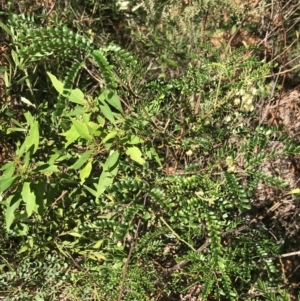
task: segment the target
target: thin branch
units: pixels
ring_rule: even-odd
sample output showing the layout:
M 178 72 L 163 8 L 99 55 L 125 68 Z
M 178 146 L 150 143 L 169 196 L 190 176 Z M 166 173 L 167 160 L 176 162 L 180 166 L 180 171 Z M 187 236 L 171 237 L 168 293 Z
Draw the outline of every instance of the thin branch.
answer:
M 296 255 L 300 255 L 300 251 L 294 251 L 296 252 L 292 252 L 280 255 L 279 257 L 281 258 L 288 257 Z
M 129 264 L 132 254 L 133 250 L 135 246 L 135 242 L 137 241 L 139 229 L 141 224 L 141 218 L 139 218 L 137 227 L 134 238 L 130 246 L 130 248 L 128 256 L 125 264 L 123 268 L 123 272 L 122 279 L 121 283 L 120 290 L 117 301 L 121 301 L 123 295 L 125 282 L 128 268 Z M 146 203 L 146 196 L 144 199 L 144 207 Z

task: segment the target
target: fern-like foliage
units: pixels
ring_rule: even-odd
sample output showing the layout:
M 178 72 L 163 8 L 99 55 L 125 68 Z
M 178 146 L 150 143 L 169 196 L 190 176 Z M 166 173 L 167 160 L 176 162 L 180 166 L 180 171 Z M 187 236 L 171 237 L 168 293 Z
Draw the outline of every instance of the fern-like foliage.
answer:
M 75 82 L 78 73 L 86 64 L 91 63 L 101 76 L 104 83 L 108 88 L 116 89 L 118 85 L 118 80 L 112 63 L 110 63 L 108 57 L 113 55 L 118 59 L 114 61 L 126 66 L 135 65 L 136 61 L 129 53 L 120 47 L 113 44 L 109 44 L 97 49 L 90 39 L 74 31 L 63 25 L 58 24 L 54 27 L 39 27 L 35 22 L 34 18 L 22 16 L 13 15 L 9 22 L 10 28 L 15 28 L 18 34 L 10 33 L 13 37 L 13 44 L 17 47 L 19 56 L 28 62 L 39 62 L 51 57 L 72 60 L 76 60 L 81 56 L 81 61 L 75 61 L 64 76 L 63 84 L 66 91 L 72 87 Z
M 92 45 L 90 40 L 80 35 L 75 33 L 66 27 L 57 27 L 53 29 L 49 27 L 44 28 L 40 28 L 28 29 L 24 34 L 20 34 L 15 42 L 19 45 L 20 48 L 19 55 L 25 58 L 29 58 L 31 60 L 38 61 L 48 56 L 57 55 L 71 58 L 75 56 L 77 52 L 75 51 L 81 51 L 87 53 L 93 49 Z

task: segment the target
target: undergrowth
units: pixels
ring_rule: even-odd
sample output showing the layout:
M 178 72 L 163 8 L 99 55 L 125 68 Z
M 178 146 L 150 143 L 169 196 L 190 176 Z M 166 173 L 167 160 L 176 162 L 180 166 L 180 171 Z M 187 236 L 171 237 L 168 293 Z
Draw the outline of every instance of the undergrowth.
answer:
M 290 185 L 279 177 L 262 172 L 261 165 L 268 160 L 299 153 L 297 143 L 275 128 L 254 124 L 255 108 L 261 99 L 270 95 L 269 83 L 266 79 L 274 66 L 258 57 L 260 47 L 245 45 L 228 50 L 228 43 L 219 48 L 212 47 L 210 40 L 215 33 L 211 32 L 213 22 L 198 28 L 199 39 L 191 34 L 202 16 L 211 17 L 209 10 L 220 13 L 214 2 L 209 1 L 203 6 L 197 1 L 193 4 L 200 12 L 180 19 L 181 24 L 173 24 L 174 9 L 181 13 L 188 9 L 170 1 L 163 5 L 154 2 L 135 4 L 131 15 L 108 5 L 109 12 L 127 18 L 132 32 L 134 23 L 140 29 L 131 33 L 132 44 L 126 48 L 107 38 L 101 43 L 93 37 L 94 32 L 84 32 L 72 24 L 54 19 L 47 19 L 46 15 L 8 14 L 6 22 L 0 25 L 9 37 L 10 51 L 7 57 L 10 66 L 4 72 L 6 92 L 16 96 L 21 108 L 16 116 L 16 107 L 7 102 L 1 111 L 1 137 L 13 142 L 14 150 L 1 165 L 1 265 L 0 290 L 7 300 L 145 300 L 187 300 L 188 295 L 204 300 L 291 300 L 282 284 L 284 276 L 277 263 L 284 237 L 273 237 L 260 220 L 248 219 L 259 182 L 283 190 Z M 233 19 L 238 20 L 243 14 L 228 2 L 228 12 L 234 13 Z M 274 153 L 271 145 L 276 140 L 286 145 L 280 153 Z M 154 25 L 144 37 L 142 32 L 152 21 Z M 137 16 L 147 16 L 143 25 Z

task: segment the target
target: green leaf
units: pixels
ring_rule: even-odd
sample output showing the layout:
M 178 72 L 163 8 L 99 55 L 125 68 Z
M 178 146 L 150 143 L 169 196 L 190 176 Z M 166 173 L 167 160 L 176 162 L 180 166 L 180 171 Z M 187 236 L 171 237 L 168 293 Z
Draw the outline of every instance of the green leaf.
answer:
M 161 168 L 162 166 L 162 164 L 158 154 L 157 153 L 154 147 L 151 147 L 149 151 L 150 155 L 149 157 L 153 156 L 156 161 L 159 165 Z
M 122 140 L 123 144 L 130 144 L 132 145 L 141 143 L 145 142 L 142 139 L 135 135 L 131 135 L 128 137 L 124 137 Z
M 23 154 L 25 152 L 26 144 L 26 138 L 22 145 L 18 148 L 17 146 L 17 148 L 15 154 L 16 152 L 16 156 L 18 156 L 20 158 Z
M 94 151 L 95 150 L 90 150 L 88 151 L 87 151 L 80 155 L 79 159 L 71 166 L 67 169 L 72 169 L 76 170 L 82 167 L 90 157 L 91 155 Z
M 26 236 L 28 237 L 29 226 L 27 224 L 21 223 L 19 221 L 17 228 L 16 226 L 13 230 L 15 231 L 17 237 L 18 236 Z M 31 245 L 30 245 L 31 247 L 33 246 Z
M 58 80 L 56 76 L 53 75 L 49 72 L 47 72 L 48 75 L 54 87 L 59 94 L 62 94 L 63 92 L 63 86 L 64 86 L 62 82 Z
M 104 240 L 103 239 L 98 241 L 91 247 L 95 249 L 99 249 L 103 243 Z
M 89 124 L 91 116 L 91 114 L 90 113 L 86 113 L 82 115 L 82 122 L 86 123 L 84 124 Z
M 28 111 L 24 113 L 24 116 L 28 125 L 31 126 L 32 126 L 35 120 L 34 119 L 34 118 L 30 112 L 31 111 Z
M 118 133 L 117 131 L 113 131 L 109 133 L 108 133 L 106 137 L 103 139 L 103 143 L 105 143 L 109 140 L 115 137 Z
M 300 189 L 298 188 L 296 189 L 294 189 L 289 192 L 292 194 L 300 194 Z
M 65 136 L 67 140 L 67 142 L 66 142 L 64 147 L 66 148 L 72 143 L 77 140 L 80 136 L 80 135 L 77 131 L 74 125 L 72 125 L 70 129 L 67 131 L 59 135 Z
M 11 57 L 13 58 L 13 62 L 14 61 L 16 66 L 19 66 L 20 64 L 19 56 L 16 51 L 12 50 L 11 53 Z
M 218 265 L 221 270 L 225 270 L 226 266 L 226 261 L 220 256 L 218 256 Z
M 82 106 L 77 105 L 74 109 L 75 110 L 72 110 L 68 112 L 66 112 L 66 116 L 70 117 L 75 116 L 83 115 L 86 111 L 86 109 Z
M 31 189 L 34 193 L 36 197 L 36 202 L 38 209 L 38 213 L 41 217 L 43 215 L 45 210 L 44 206 L 44 202 L 46 185 L 47 185 L 45 177 L 40 177 L 40 179 L 33 184 L 32 182 L 31 187 Z
M 0 193 L 4 192 L 7 189 L 12 185 L 14 181 L 17 177 L 18 176 L 10 177 L 4 177 L 3 174 L 0 178 Z
M 56 150 L 58 149 L 54 149 L 53 151 L 57 151 L 58 152 L 54 152 L 50 157 L 47 163 L 50 165 L 54 165 L 55 161 L 60 157 L 60 155 L 59 151 Z M 52 145 L 52 141 L 49 141 L 48 144 L 49 146 Z
M 106 258 L 105 254 L 104 253 L 96 252 L 89 252 L 85 255 L 89 258 L 94 260 L 98 262 L 101 260 L 105 260 Z
M 127 143 L 132 144 L 139 144 L 144 142 L 143 139 L 142 139 L 139 137 L 135 135 L 130 135 L 130 137 Z
M 90 134 L 100 136 L 101 132 L 97 130 L 101 127 L 99 124 L 98 124 L 94 122 L 90 121 L 88 122 L 87 123 L 87 124 L 89 131 Z
M 50 173 L 48 172 L 52 173 L 59 172 L 59 170 L 57 166 L 55 165 L 43 164 L 39 166 L 35 169 L 36 172 L 45 173 Z
M 13 132 L 25 132 L 28 130 L 19 128 L 11 127 L 13 128 L 8 128 L 7 130 L 7 134 L 9 134 Z
M 118 161 L 119 157 L 119 151 L 116 151 L 112 152 L 106 161 L 103 167 L 103 169 L 109 171 L 115 166 Z
M 13 222 L 15 218 L 15 214 L 14 213 L 17 208 L 18 208 L 21 202 L 21 200 L 18 195 L 16 195 L 8 197 L 7 202 L 8 205 L 7 206 L 5 216 L 6 214 L 6 226 L 7 230 L 9 230 L 11 225 Z
M 39 143 L 39 126 L 38 121 L 34 121 L 33 124 L 30 129 L 29 134 L 26 138 L 25 143 L 26 147 L 26 151 L 27 151 L 32 147 L 30 146 L 34 146 L 32 155 L 33 154 L 37 151 Z
M 30 183 L 28 182 L 24 182 L 23 187 L 21 194 L 23 200 L 26 204 L 26 211 L 29 218 L 31 216 L 33 212 L 37 212 L 38 213 L 35 194 L 30 190 Z
M 123 110 L 119 96 L 115 93 L 117 92 L 111 92 L 107 90 L 106 91 L 108 92 L 106 96 L 106 100 L 107 102 L 121 113 L 123 113 Z
M 10 121 L 14 124 L 20 128 L 24 129 L 23 128 L 23 126 L 20 122 L 13 118 L 11 118 Z
M 231 33 L 232 35 L 236 32 L 237 28 L 237 26 L 238 25 L 234 24 L 231 29 Z
M 82 186 L 94 196 L 97 197 L 98 196 L 97 191 L 85 185 Z
M 4 78 L 5 86 L 6 88 L 10 88 L 11 86 L 11 82 L 8 75 L 8 73 L 5 69 L 4 74 Z
M 79 183 L 83 184 L 84 183 L 86 178 L 88 178 L 91 172 L 92 168 L 92 163 L 90 162 L 88 162 L 85 167 L 81 170 L 79 175 L 80 177 L 81 182 Z
M 105 148 L 107 152 L 108 152 L 113 144 L 113 141 L 109 140 L 110 141 L 107 141 L 104 145 Z
M 99 179 L 99 181 L 97 187 L 97 198 L 101 196 L 107 187 L 108 187 L 112 184 L 114 179 L 117 174 L 118 170 L 118 164 L 115 164 L 118 162 L 119 156 L 119 152 L 115 150 L 109 157 L 106 161 L 103 167 L 103 170 Z
M 71 120 L 77 132 L 80 136 L 88 141 L 92 141 L 93 140 L 93 136 L 90 135 L 87 125 L 84 123 L 75 119 L 71 118 Z
M 80 238 L 84 235 L 77 232 L 72 231 L 70 232 L 65 233 L 68 235 L 72 235 L 71 236 Z
M 31 153 L 32 155 L 31 151 L 28 151 L 25 155 L 23 163 L 24 167 L 28 168 L 30 163 Z
M 131 159 L 142 165 L 146 162 L 145 161 L 142 157 L 142 154 L 139 148 L 134 146 L 134 147 L 127 148 L 126 150 L 126 154 L 130 156 Z
M 4 24 L 5 23 L 0 22 L 0 26 L 8 35 L 13 36 L 13 34 L 11 30 L 10 31 L 9 27 Z
M 74 89 L 76 90 L 71 90 L 69 97 L 69 99 L 71 102 L 83 105 L 87 104 L 87 102 L 84 98 L 84 96 L 83 92 L 79 89 Z
M 115 124 L 115 120 L 114 115 L 110 108 L 109 107 L 104 101 L 100 101 L 100 102 L 99 106 L 101 111 L 106 118 L 113 124 Z
M 13 162 L 9 162 L 7 163 L 3 166 L 2 167 L 0 170 L 4 171 L 1 177 L 0 176 L 0 180 L 2 178 L 9 178 L 13 176 L 15 169 L 15 163 Z
M 22 246 L 18 252 L 18 254 L 20 254 L 27 251 L 30 247 L 28 244 L 26 244 L 22 245 Z
M 104 127 L 105 123 L 105 118 L 104 118 L 99 115 L 97 117 L 98 124 L 99 122 L 100 127 Z

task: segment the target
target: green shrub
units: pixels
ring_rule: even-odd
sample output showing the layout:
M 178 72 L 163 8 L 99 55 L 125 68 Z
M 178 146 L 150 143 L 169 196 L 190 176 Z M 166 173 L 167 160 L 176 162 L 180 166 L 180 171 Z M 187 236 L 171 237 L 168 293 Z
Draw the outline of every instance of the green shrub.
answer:
M 267 296 L 267 287 L 280 285 L 282 275 L 272 259 L 278 255 L 281 241 L 275 241 L 273 236 L 258 223 L 247 224 L 244 220 L 250 209 L 255 190 L 260 181 L 283 190 L 288 184 L 281 179 L 265 173 L 259 168 L 265 161 L 290 153 L 298 154 L 300 150 L 293 141 L 264 126 L 251 126 L 244 121 L 249 119 L 259 98 L 268 95 L 264 78 L 270 71 L 271 65 L 262 62 L 254 55 L 243 60 L 244 48 L 236 49 L 223 58 L 220 52 L 201 42 L 197 50 L 188 52 L 185 57 L 185 69 L 180 64 L 177 56 L 159 62 L 162 73 L 154 79 L 148 76 L 148 67 L 144 58 L 111 43 L 99 47 L 86 37 L 60 24 L 40 28 L 34 19 L 21 16 L 13 16 L 8 24 L 1 26 L 11 35 L 14 61 L 23 62 L 14 66 L 18 72 L 25 72 L 26 84 L 32 95 L 32 101 L 22 99 L 33 109 L 25 108 L 20 119 L 3 120 L 3 132 L 16 142 L 16 149 L 10 160 L 1 167 L 0 187 L 2 220 L 7 232 L 5 239 L 19 240 L 13 248 L 27 259 L 19 264 L 20 270 L 33 269 L 38 275 L 33 284 L 23 283 L 29 297 L 32 289 L 43 300 L 54 296 L 54 290 L 60 291 L 63 285 L 69 286 L 71 299 L 93 298 L 97 300 L 156 300 L 169 297 L 177 298 L 195 284 L 204 285 L 198 294 L 205 300 L 238 300 L 240 295 L 248 293 L 260 277 L 259 288 Z M 16 289 L 18 281 L 33 280 L 31 275 L 16 274 L 16 268 L 11 268 L 9 273 L 1 278 L 2 285 L 10 285 Z M 33 263 L 44 254 L 54 254 L 60 254 L 56 264 L 64 265 L 62 269 L 54 264 L 46 268 L 48 257 L 40 259 L 41 273 Z M 40 279 L 51 279 L 55 276 L 61 278 L 50 290 L 38 285 Z M 281 153 L 274 153 L 270 145 L 274 136 L 286 145 Z M 65 279 L 61 276 L 67 267 L 75 265 L 79 270 L 70 273 Z M 7 77 L 13 82 L 14 74 L 6 70 Z M 35 85 L 40 75 L 44 86 Z M 54 64 L 59 62 L 67 62 L 60 69 Z M 4 264 L 1 269 L 8 269 L 10 264 Z M 275 291 L 272 300 L 278 300 Z M 181 268 L 175 269 L 176 261 Z

